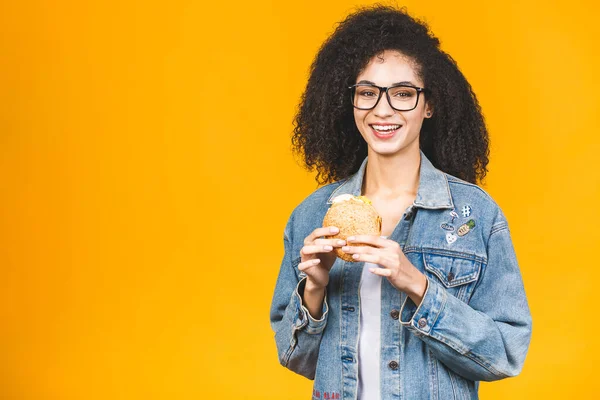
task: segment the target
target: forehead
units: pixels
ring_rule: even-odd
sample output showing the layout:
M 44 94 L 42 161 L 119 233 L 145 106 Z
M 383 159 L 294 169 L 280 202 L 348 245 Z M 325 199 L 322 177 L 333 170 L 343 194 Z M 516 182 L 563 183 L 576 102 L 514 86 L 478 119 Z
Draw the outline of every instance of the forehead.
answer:
M 416 63 L 410 58 L 396 51 L 387 50 L 371 58 L 366 66 L 358 75 L 356 81 L 364 80 L 368 80 L 382 86 L 390 85 L 395 82 L 404 81 L 409 81 L 419 85 L 423 84 L 418 75 Z

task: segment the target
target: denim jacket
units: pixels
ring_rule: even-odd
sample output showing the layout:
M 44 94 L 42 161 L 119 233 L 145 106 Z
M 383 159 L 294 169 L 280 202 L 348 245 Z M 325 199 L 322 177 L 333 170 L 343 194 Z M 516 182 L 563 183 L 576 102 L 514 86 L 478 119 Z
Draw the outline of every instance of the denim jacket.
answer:
M 420 178 L 417 196 L 388 238 L 397 242 L 410 262 L 427 277 L 428 285 L 421 304 L 417 306 L 408 296 L 391 285 L 387 279 L 382 279 L 381 304 L 380 390 L 382 399 L 478 399 L 478 381 L 492 381 L 517 375 L 521 371 L 530 341 L 532 322 L 520 272 L 506 219 L 498 205 L 482 188 L 436 169 L 421 150 Z M 270 316 L 280 363 L 287 368 L 314 381 L 312 399 L 356 399 L 358 380 L 358 350 L 360 311 L 359 285 L 364 262 L 347 262 L 337 257 L 331 271 L 320 319 L 314 319 L 302 303 L 302 295 L 307 275 L 297 269 L 304 238 L 320 226 L 334 196 L 346 193 L 360 195 L 368 156 L 354 175 L 319 188 L 294 209 L 284 229 L 284 253 L 272 300 Z

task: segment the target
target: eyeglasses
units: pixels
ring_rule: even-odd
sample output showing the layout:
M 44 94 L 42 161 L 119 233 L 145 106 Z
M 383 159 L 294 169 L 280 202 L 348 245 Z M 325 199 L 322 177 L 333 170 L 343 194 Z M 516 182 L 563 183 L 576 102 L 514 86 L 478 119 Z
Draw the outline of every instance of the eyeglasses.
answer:
M 420 87 L 405 85 L 397 85 L 389 87 L 382 87 L 370 84 L 361 84 L 352 85 L 347 88 L 350 88 L 352 105 L 356 108 L 362 110 L 370 110 L 376 107 L 384 92 L 385 93 L 389 104 L 394 110 L 401 111 L 409 111 L 415 109 L 418 103 L 420 93 L 428 90 Z

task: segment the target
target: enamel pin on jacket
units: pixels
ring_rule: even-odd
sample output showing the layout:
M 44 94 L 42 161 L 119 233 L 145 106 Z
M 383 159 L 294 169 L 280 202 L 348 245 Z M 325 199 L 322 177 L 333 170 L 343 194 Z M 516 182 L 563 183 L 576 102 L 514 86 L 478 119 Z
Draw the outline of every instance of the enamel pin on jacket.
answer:
M 405 255 L 428 278 L 428 288 L 418 308 L 407 296 L 382 278 L 380 370 L 382 399 L 478 399 L 478 381 L 492 381 L 517 375 L 521 371 L 530 342 L 532 321 L 517 260 L 506 219 L 498 205 L 483 189 L 436 169 L 421 150 L 420 182 L 415 201 L 406 211 L 389 238 L 399 243 Z M 356 399 L 358 382 L 359 286 L 363 262 L 346 262 L 338 258 L 331 269 L 321 319 L 315 321 L 302 304 L 301 297 L 306 277 L 297 269 L 304 238 L 321 225 L 325 214 L 335 196 L 346 193 L 360 195 L 367 157 L 357 172 L 348 178 L 323 186 L 304 199 L 293 211 L 284 229 L 284 253 L 271 305 L 270 318 L 280 363 L 287 368 L 314 381 L 313 399 Z

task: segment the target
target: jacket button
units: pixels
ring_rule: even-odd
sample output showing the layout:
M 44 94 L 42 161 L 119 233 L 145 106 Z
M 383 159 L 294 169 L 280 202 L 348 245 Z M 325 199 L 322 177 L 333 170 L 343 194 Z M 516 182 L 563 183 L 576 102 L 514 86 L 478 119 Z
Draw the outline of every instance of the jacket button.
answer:
M 448 283 L 449 282 L 451 282 L 455 277 L 454 273 L 453 272 L 449 272 L 447 276 Z
M 394 320 L 398 320 L 399 318 L 399 311 L 395 309 L 390 312 L 391 319 L 392 317 Z
M 399 364 L 395 361 L 390 361 L 388 365 L 390 369 L 395 370 L 397 370 L 399 366 Z
M 421 328 L 425 327 L 427 324 L 427 320 L 424 318 L 422 318 L 418 320 L 418 326 Z

